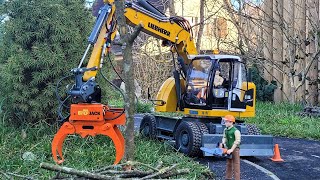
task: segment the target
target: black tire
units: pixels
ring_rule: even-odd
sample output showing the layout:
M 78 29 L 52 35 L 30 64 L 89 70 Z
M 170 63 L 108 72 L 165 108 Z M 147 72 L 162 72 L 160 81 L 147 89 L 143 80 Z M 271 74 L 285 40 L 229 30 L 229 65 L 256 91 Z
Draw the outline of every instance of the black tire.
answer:
M 196 122 L 197 125 L 200 131 L 201 135 L 200 145 L 202 145 L 202 135 L 205 134 L 209 134 L 209 130 L 208 128 L 204 123 L 200 122 Z M 202 151 L 200 150 L 198 154 L 199 157 L 203 157 L 203 155 L 204 155 Z
M 198 122 L 196 123 L 200 130 L 201 134 L 209 134 L 209 130 L 207 126 L 203 123 L 202 122 Z
M 150 114 L 148 114 L 144 116 L 141 122 L 139 130 L 140 134 L 144 137 L 151 138 L 156 138 L 157 134 L 156 120 L 154 116 Z
M 261 135 L 261 130 L 254 124 L 246 124 L 248 135 Z
M 181 123 L 178 127 L 175 134 L 176 146 L 177 149 L 181 152 L 189 156 L 195 156 L 199 155 L 200 151 L 201 143 L 201 134 L 200 129 L 195 122 L 181 122 Z

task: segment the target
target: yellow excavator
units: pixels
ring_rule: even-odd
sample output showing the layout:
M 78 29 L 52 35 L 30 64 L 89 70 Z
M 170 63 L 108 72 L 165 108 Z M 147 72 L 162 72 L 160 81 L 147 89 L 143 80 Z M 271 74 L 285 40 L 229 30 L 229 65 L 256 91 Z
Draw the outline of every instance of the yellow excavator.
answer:
M 177 149 L 190 156 L 214 156 L 208 150 L 215 148 L 217 143 L 221 141 L 224 127 L 222 117 L 229 114 L 237 117 L 236 126 L 241 132 L 242 136 L 240 151 L 240 156 L 273 156 L 273 137 L 269 135 L 261 135 L 259 129 L 255 126 L 244 123 L 241 118 L 255 117 L 255 103 L 256 91 L 254 83 L 250 82 L 250 78 L 244 62 L 238 56 L 215 53 L 199 55 L 193 41 L 192 29 L 189 23 L 185 18 L 176 16 L 168 17 L 145 0 L 139 0 L 135 2 L 127 2 L 124 9 L 127 24 L 134 26 L 140 24 L 144 25 L 142 31 L 161 40 L 164 46 L 169 46 L 174 55 L 173 60 L 173 76 L 167 79 L 162 85 L 155 99 L 148 98 L 154 103 L 156 112 L 182 112 L 184 117 L 169 117 L 152 114 L 143 115 L 139 130 L 142 136 L 167 140 L 174 142 Z M 68 92 L 68 96 L 73 102 L 70 108 L 70 114 L 53 140 L 52 149 L 54 160 L 59 163 L 63 162 L 62 153 L 63 140 L 69 134 L 79 134 L 83 137 L 90 135 L 104 134 L 111 137 L 116 147 L 116 159 L 115 164 L 119 162 L 124 152 L 124 140 L 117 126 L 125 124 L 123 109 L 113 109 L 101 103 L 101 90 L 95 81 L 97 72 L 102 66 L 105 55 L 109 53 L 109 49 L 116 34 L 115 4 L 113 0 L 107 0 L 101 9 L 88 40 L 89 44 L 78 67 L 72 70 L 75 76 L 75 82 Z M 82 67 L 83 62 L 91 48 L 93 46 L 87 67 Z M 62 109 L 65 101 L 59 100 Z M 62 160 L 57 160 L 57 152 Z

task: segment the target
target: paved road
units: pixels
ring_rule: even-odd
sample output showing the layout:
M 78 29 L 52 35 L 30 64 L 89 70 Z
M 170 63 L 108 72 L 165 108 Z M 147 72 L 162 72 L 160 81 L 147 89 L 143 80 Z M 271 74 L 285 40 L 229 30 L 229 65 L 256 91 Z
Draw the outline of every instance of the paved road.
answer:
M 281 156 L 285 162 L 281 163 L 275 163 L 270 160 L 269 157 L 257 157 L 241 158 L 241 179 L 252 180 L 269 180 L 278 178 L 282 180 L 307 180 L 311 179 L 313 180 L 317 179 L 320 180 L 320 141 L 315 141 L 303 139 L 284 138 L 280 137 L 274 137 L 274 143 L 279 144 Z M 210 157 L 196 159 L 202 164 L 209 167 L 216 175 L 218 179 L 224 179 L 225 169 L 226 160 Z M 135 115 L 135 126 L 137 130 L 139 126 L 142 118 L 142 115 Z M 260 167 L 262 167 L 259 169 L 254 166 L 245 162 L 252 162 Z M 274 176 L 261 170 L 264 169 L 274 174 Z

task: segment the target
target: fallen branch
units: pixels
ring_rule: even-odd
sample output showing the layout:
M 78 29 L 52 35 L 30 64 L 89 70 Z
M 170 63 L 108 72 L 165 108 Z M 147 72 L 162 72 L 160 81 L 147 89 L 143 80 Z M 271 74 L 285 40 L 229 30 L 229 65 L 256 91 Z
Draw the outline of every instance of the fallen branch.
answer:
M 58 172 L 58 173 L 53 179 L 67 180 L 72 179 L 78 180 L 89 179 L 105 180 L 106 179 L 128 179 L 137 178 L 141 179 L 166 178 L 183 174 L 189 173 L 189 169 L 175 169 L 178 164 L 175 164 L 169 167 L 166 167 L 159 169 L 163 164 L 160 160 L 155 168 L 150 166 L 150 165 L 138 162 L 127 161 L 129 162 L 121 164 L 109 166 L 99 169 L 93 172 L 86 171 L 82 170 L 78 170 L 73 168 L 63 167 L 62 166 L 45 163 L 40 163 L 40 167 L 45 169 Z M 139 167 L 135 167 L 135 170 L 123 171 L 123 166 L 128 165 L 139 165 L 145 167 L 141 169 Z M 61 177 L 59 173 L 63 173 L 75 176 L 77 177 Z M 122 169 L 118 171 L 116 170 L 112 170 L 116 168 Z M 150 170 L 145 170 L 147 166 Z
M 156 165 L 156 169 L 160 169 L 162 167 L 163 163 L 162 161 L 159 161 L 157 167 Z
M 132 161 L 128 161 L 125 163 L 114 165 L 112 165 L 105 167 L 99 169 L 94 171 L 94 173 L 99 173 L 103 171 L 105 171 L 111 169 L 116 169 L 118 167 L 127 166 L 131 166 L 140 165 L 146 167 L 155 171 L 159 171 L 159 169 L 157 168 L 155 168 L 147 164 L 145 164 L 140 162 Z
M 176 176 L 184 174 L 186 174 L 190 173 L 190 170 L 188 169 L 180 169 L 182 170 L 177 170 L 165 173 L 166 174 L 160 175 L 160 178 L 164 179 L 165 178 Z
M 8 179 L 10 179 L 10 176 L 5 173 L 1 171 L 0 172 L 2 175 L 3 173 L 3 177 L 4 176 Z
M 7 179 L 12 179 L 12 175 L 14 177 L 22 178 L 28 180 L 33 180 L 34 178 L 33 177 L 25 176 L 9 172 L 5 172 L 7 173 L 0 171 L 0 173 L 4 175 Z
M 133 171 L 132 174 L 123 174 L 117 177 L 122 178 L 140 178 L 146 176 L 147 176 L 153 173 L 155 171 L 150 170 L 148 171 Z M 137 173 L 134 173 L 135 172 Z
M 61 172 L 73 175 L 75 175 L 88 178 L 103 180 L 115 179 L 114 177 L 93 173 L 86 171 L 77 170 L 72 168 L 57 166 L 59 165 L 54 165 L 46 163 L 41 163 L 40 166 L 42 168 L 49 170 Z
M 168 172 L 169 171 L 170 171 L 176 167 L 177 165 L 178 164 L 174 164 L 174 165 L 170 167 L 166 167 L 159 170 L 160 171 L 153 174 L 146 176 L 142 178 L 141 179 L 141 180 L 148 179 L 159 176 L 163 174 Z

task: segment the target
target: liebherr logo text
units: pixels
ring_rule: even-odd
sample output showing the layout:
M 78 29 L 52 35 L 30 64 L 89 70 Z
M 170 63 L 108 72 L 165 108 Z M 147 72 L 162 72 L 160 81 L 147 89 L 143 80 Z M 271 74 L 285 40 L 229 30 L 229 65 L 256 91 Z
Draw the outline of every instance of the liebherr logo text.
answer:
M 148 25 L 148 27 L 153 29 L 159 32 L 168 36 L 170 36 L 170 32 L 153 24 L 149 22 Z

